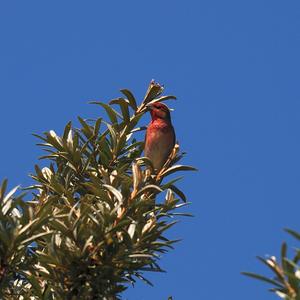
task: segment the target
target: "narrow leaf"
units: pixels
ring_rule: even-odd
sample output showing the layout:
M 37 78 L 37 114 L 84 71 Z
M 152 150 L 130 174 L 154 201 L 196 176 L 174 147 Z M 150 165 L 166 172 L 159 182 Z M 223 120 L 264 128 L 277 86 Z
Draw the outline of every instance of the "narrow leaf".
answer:
M 148 185 L 139 190 L 134 198 L 138 198 L 139 197 L 147 192 L 154 192 L 158 193 L 163 191 L 160 187 L 156 185 L 151 184 L 149 185 Z
M 104 184 L 103 187 L 105 188 L 115 196 L 120 203 L 124 202 L 123 201 L 123 197 L 120 191 L 117 190 L 117 189 L 110 185 L 106 184 Z
M 113 124 L 117 124 L 117 116 L 121 117 L 113 108 L 106 104 L 101 102 L 94 101 L 89 103 L 94 104 L 102 106 L 105 110 L 109 117 L 112 123 Z
M 258 280 L 266 282 L 276 286 L 280 288 L 283 288 L 283 286 L 276 281 L 268 278 L 264 276 L 250 272 L 242 272 L 242 274 L 253 278 Z
M 127 98 L 129 102 L 129 104 L 133 109 L 135 112 L 137 109 L 137 105 L 134 95 L 127 89 L 122 89 L 121 91 Z
M 174 185 L 171 185 L 170 188 L 174 192 L 185 202 L 187 202 L 186 196 L 185 195 L 179 188 Z
M 285 228 L 287 229 L 283 229 L 295 238 L 299 240 L 300 240 L 300 233 L 297 232 L 293 230 L 289 229 Z
M 162 176 L 166 176 L 171 174 L 175 172 L 182 171 L 197 171 L 197 169 L 191 166 L 180 165 L 177 165 L 173 166 L 169 168 L 164 172 L 163 172 Z

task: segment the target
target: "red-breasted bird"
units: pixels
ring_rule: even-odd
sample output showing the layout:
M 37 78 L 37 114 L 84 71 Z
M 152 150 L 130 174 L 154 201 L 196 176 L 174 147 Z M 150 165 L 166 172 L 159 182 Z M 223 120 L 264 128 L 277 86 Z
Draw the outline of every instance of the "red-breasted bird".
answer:
M 148 105 L 151 115 L 152 120 L 148 126 L 145 137 L 145 150 L 144 148 L 145 156 L 151 160 L 153 165 L 156 170 L 160 170 L 168 158 L 175 145 L 175 132 L 171 122 L 171 118 L 170 111 L 167 106 L 160 102 L 156 102 L 156 103 Z

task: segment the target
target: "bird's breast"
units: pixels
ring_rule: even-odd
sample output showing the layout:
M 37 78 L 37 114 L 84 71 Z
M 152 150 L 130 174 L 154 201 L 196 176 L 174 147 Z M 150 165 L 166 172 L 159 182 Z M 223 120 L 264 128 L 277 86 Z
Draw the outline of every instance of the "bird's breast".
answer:
M 151 159 L 155 169 L 160 169 L 167 159 L 174 146 L 175 141 L 175 137 L 174 130 L 171 124 L 165 124 L 152 122 L 149 126 L 147 130 L 145 145 L 145 156 Z

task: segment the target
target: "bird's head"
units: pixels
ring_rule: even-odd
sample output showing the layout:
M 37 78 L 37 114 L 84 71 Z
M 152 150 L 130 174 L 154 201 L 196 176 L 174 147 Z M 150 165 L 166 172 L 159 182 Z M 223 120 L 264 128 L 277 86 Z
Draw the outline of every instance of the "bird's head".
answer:
M 152 119 L 153 120 L 157 119 L 161 119 L 169 121 L 171 121 L 171 117 L 169 108 L 164 104 L 160 102 L 155 102 L 157 103 L 149 104 L 148 103 L 147 107 L 150 112 Z

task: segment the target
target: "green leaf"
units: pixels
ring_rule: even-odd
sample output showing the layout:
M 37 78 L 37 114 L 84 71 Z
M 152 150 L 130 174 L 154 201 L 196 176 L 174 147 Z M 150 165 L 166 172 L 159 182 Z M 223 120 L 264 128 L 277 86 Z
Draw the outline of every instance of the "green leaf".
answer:
M 118 139 L 117 137 L 117 133 L 114 129 L 110 124 L 107 124 L 107 126 L 109 130 L 111 138 L 111 143 L 113 155 L 114 153 L 116 156 Z
M 169 168 L 164 172 L 163 171 L 162 176 L 166 176 L 179 171 L 197 171 L 197 169 L 191 166 L 181 165 L 177 165 L 173 166 Z
M 183 176 L 179 176 L 162 185 L 161 186 L 162 189 L 164 190 L 168 189 L 171 185 L 175 185 L 173 184 L 182 179 L 183 179 Z
M 8 180 L 6 179 L 4 179 L 1 185 L 0 190 L 0 201 L 2 201 L 4 197 L 7 187 Z
M 160 187 L 156 185 L 155 185 L 152 184 L 148 185 L 139 190 L 134 198 L 137 198 L 144 194 L 148 192 L 153 192 L 158 193 L 163 191 Z
M 92 137 L 93 137 L 93 132 L 91 128 L 91 126 L 90 126 L 79 116 L 78 115 L 78 119 L 82 126 L 82 129 L 81 129 L 84 134 L 88 140 L 89 139 Z
M 48 143 L 48 142 L 47 138 L 46 138 L 34 133 L 32 133 L 33 136 L 47 143 Z
M 50 223 L 53 228 L 59 231 L 66 236 L 69 236 L 70 230 L 70 228 L 66 226 L 65 222 L 60 221 L 57 217 L 52 219 Z
M 27 275 L 26 277 L 29 282 L 32 286 L 32 289 L 33 287 L 35 293 L 37 293 L 37 296 L 40 298 L 38 299 L 43 299 L 42 291 L 42 287 L 41 287 L 37 278 L 33 275 L 32 274 L 28 275 L 26 274 Z
M 105 188 L 115 196 L 119 202 L 119 203 L 123 203 L 123 197 L 120 191 L 117 190 L 117 189 L 110 185 L 106 184 L 104 184 L 103 187 Z
M 294 237 L 295 238 L 299 240 L 300 240 L 300 234 L 297 232 L 293 230 L 285 228 L 284 230 Z
M 285 265 L 285 260 L 287 253 L 287 245 L 284 241 L 284 243 L 282 243 L 281 250 L 281 261 L 283 268 Z
M 82 249 L 81 254 L 82 256 L 85 252 L 87 248 L 93 239 L 93 235 L 91 235 L 86 241 L 84 247 Z
M 126 126 L 120 135 L 118 139 L 118 140 L 115 152 L 116 156 L 120 155 L 121 154 L 123 149 L 125 148 L 127 140 L 126 128 Z
M 174 185 L 171 185 L 170 188 L 174 192 L 185 202 L 187 202 L 186 196 L 185 195 L 179 188 Z
M 137 253 L 138 254 L 132 254 L 128 256 L 131 258 L 153 258 L 153 255 L 149 254 Z
M 45 134 L 47 138 L 47 140 L 46 141 L 51 144 L 54 148 L 60 151 L 64 150 L 63 149 L 63 146 L 61 140 L 61 139 L 55 132 L 51 130 L 51 131 L 45 133 Z
M 242 272 L 242 274 L 253 278 L 258 280 L 266 282 L 276 286 L 276 287 L 283 288 L 284 288 L 281 284 L 274 280 L 268 278 L 264 276 L 250 272 Z
M 143 126 L 136 128 L 130 131 L 132 132 L 130 133 L 134 133 L 139 131 L 143 131 L 147 130 L 147 126 Z
M 295 275 L 295 271 L 299 269 L 299 266 L 292 261 L 286 258 L 285 257 L 284 262 L 283 269 L 285 274 L 288 278 L 288 281 L 292 287 L 296 290 L 298 289 L 299 284 L 299 280 Z
M 133 109 L 135 112 L 137 109 L 137 105 L 136 100 L 133 94 L 127 89 L 122 89 L 121 91 L 127 98 L 129 102 L 129 104 Z
M 98 142 L 99 147 L 98 147 L 100 154 L 100 156 L 101 164 L 105 166 L 109 165 L 110 162 L 112 158 L 112 152 L 109 146 L 109 144 L 108 139 L 107 139 L 105 134 L 103 134 Z M 109 130 L 108 131 L 109 133 Z
M 194 215 L 189 213 L 169 213 L 169 216 L 181 216 L 190 217 L 194 217 Z
M 24 226 L 19 230 L 18 234 L 21 235 L 27 231 L 29 229 L 31 229 L 29 228 L 39 220 L 37 219 L 33 219 L 35 220 L 30 220 L 30 222 Z
M 72 123 L 70 120 L 70 123 L 69 121 L 65 127 L 63 135 L 63 139 L 66 140 L 67 140 L 68 136 L 69 133 L 72 127 Z
M 3 222 L 0 222 L 0 240 L 5 246 L 6 250 L 6 252 L 9 247 L 11 242 L 11 238 L 8 234 L 6 228 L 5 229 L 2 223 Z
M 135 274 L 137 278 L 138 278 L 147 284 L 153 287 L 155 285 L 151 284 L 153 283 L 151 282 L 140 274 L 140 273 L 136 274 Z
M 40 238 L 45 236 L 53 234 L 54 231 L 52 230 L 50 231 L 39 233 L 30 237 L 29 238 L 22 241 L 21 244 L 21 245 L 28 244 L 34 241 L 35 241 Z
M 143 113 L 138 113 L 140 114 L 134 115 L 135 116 L 131 118 L 129 123 L 127 124 L 128 132 L 131 132 L 135 127 L 143 115 Z
M 102 122 L 102 118 L 100 118 L 96 120 L 93 133 L 94 137 L 97 137 L 99 133 L 100 127 Z
M 37 165 L 34 166 L 35 170 L 36 173 L 38 178 L 44 180 L 44 176 L 39 166 Z
M 159 102 L 163 102 L 169 100 L 174 100 L 178 99 L 176 97 L 171 95 L 166 95 L 168 96 L 163 96 L 155 99 L 149 102 L 148 105 L 149 105 Z
M 94 104 L 102 106 L 105 110 L 109 117 L 113 125 L 116 124 L 117 124 L 117 116 L 121 117 L 118 112 L 116 112 L 113 108 L 106 104 L 101 102 L 93 101 L 89 103 Z
M 114 99 L 110 101 L 110 104 L 118 104 L 120 106 L 124 123 L 127 124 L 130 120 L 129 109 L 129 105 L 128 101 L 122 98 L 117 98 L 119 99 Z
M 11 199 L 11 198 L 16 192 L 20 187 L 21 186 L 17 186 L 15 187 L 11 190 L 11 191 L 7 193 L 3 200 L 3 204 L 6 204 L 7 201 Z
M 151 160 L 147 157 L 140 157 L 136 159 L 138 160 L 137 161 L 143 162 L 146 166 L 149 166 L 153 171 L 154 169 L 153 164 Z
M 129 219 L 124 219 L 117 223 L 117 225 L 116 225 L 110 230 L 105 234 L 108 234 L 114 232 L 115 232 L 122 229 L 126 226 L 130 224 L 131 224 L 132 221 Z
M 173 226 L 178 223 L 178 221 L 174 221 L 172 222 L 171 222 L 163 226 L 159 229 L 159 233 L 161 233 Z

